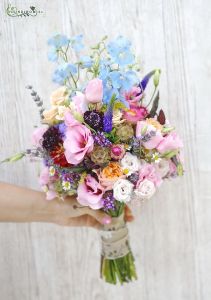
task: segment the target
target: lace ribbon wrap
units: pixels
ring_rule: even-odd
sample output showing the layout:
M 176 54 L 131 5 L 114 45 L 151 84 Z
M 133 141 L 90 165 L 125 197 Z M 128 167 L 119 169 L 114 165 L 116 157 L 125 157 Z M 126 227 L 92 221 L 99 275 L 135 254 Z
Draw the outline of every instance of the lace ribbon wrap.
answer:
M 102 256 L 107 259 L 111 260 L 126 256 L 130 251 L 129 242 L 128 229 L 124 220 L 124 214 L 122 214 L 122 215 L 116 218 L 112 218 L 112 222 L 110 224 L 104 225 L 102 232 L 101 230 L 102 248 Z

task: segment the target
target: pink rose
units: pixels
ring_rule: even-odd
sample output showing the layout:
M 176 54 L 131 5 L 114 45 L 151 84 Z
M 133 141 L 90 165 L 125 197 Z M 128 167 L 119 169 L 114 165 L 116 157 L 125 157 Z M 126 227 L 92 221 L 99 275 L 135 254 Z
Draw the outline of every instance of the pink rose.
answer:
M 156 147 L 159 152 L 162 153 L 166 153 L 164 152 L 175 150 L 180 148 L 184 146 L 183 145 L 182 141 L 179 136 L 178 136 L 176 132 L 172 132 L 164 137 L 157 147 Z
M 127 120 L 128 122 L 136 124 L 134 123 L 137 123 L 139 121 L 144 119 L 148 113 L 146 108 L 141 106 L 140 107 L 138 106 L 131 105 L 129 110 L 124 111 L 123 116 L 123 118 Z
M 38 147 L 41 146 L 40 142 L 43 136 L 43 135 L 47 129 L 45 128 L 36 128 L 33 133 L 32 136 L 32 144 Z
M 142 165 L 139 172 L 139 179 L 137 183 L 137 187 L 139 186 L 140 182 L 141 182 L 145 179 L 147 179 L 154 183 L 155 186 L 160 186 L 162 182 L 162 178 L 161 177 L 156 170 L 156 168 L 151 164 L 146 163 Z
M 102 80 L 98 79 L 100 78 L 95 78 L 91 80 L 90 80 L 86 87 L 85 92 L 86 100 L 91 103 L 97 103 L 102 101 L 103 95 L 103 87 Z
M 71 126 L 68 126 L 65 133 L 66 137 L 63 144 L 65 151 L 65 156 L 67 160 L 70 164 L 76 165 L 80 163 L 83 160 L 84 156 L 92 151 L 94 146 L 94 141 L 92 137 L 91 132 L 87 127 L 83 125 L 78 122 L 73 123 Z
M 77 198 L 78 202 L 82 205 L 91 207 L 93 209 L 100 209 L 103 205 L 101 200 L 104 190 L 102 186 L 90 175 L 87 175 L 83 183 L 79 184 L 79 186 L 77 192 L 78 196 Z
M 74 104 L 77 112 L 81 114 L 85 114 L 83 113 L 88 110 L 88 108 L 86 98 L 84 94 L 80 92 L 77 92 L 76 96 L 72 97 L 72 101 Z
M 156 148 L 163 139 L 161 132 L 152 125 L 150 124 L 148 124 L 144 121 L 139 121 L 138 123 L 137 121 L 136 132 L 136 137 L 143 137 L 147 134 L 150 134 L 150 132 L 153 132 L 153 135 L 151 135 L 148 141 L 144 142 L 143 141 L 143 146 L 147 149 L 152 149 Z
M 125 98 L 128 102 L 131 105 L 135 105 L 137 106 L 143 94 L 142 95 L 140 87 L 137 87 L 135 86 L 130 89 L 132 90 L 130 90 L 124 94 Z

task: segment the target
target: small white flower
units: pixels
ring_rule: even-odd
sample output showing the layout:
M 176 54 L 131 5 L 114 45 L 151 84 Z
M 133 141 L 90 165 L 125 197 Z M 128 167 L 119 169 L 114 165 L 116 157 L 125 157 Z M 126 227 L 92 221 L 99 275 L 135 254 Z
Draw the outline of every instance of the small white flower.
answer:
M 114 184 L 113 189 L 113 193 L 114 197 L 117 201 L 124 202 L 129 202 L 131 197 L 132 191 L 133 193 L 133 184 L 129 181 L 125 179 L 118 179 Z
M 123 169 L 127 171 L 127 174 L 128 176 L 135 172 L 139 170 L 140 166 L 140 160 L 136 157 L 138 156 L 133 155 L 129 152 L 127 152 L 124 156 L 121 161 L 121 165 Z
M 148 199 L 152 197 L 156 190 L 155 186 L 153 182 L 147 179 L 145 179 L 141 182 L 140 183 L 137 188 L 134 192 L 137 197 L 140 197 L 140 199 Z
M 66 181 L 63 181 L 62 184 L 63 190 L 67 191 L 70 190 L 71 187 L 70 182 Z
M 156 153 L 153 153 L 152 158 L 152 159 L 156 164 L 160 162 L 161 160 L 160 155 L 157 151 Z
M 49 174 L 50 176 L 54 176 L 55 174 L 55 169 L 52 165 L 49 169 Z
M 161 159 L 158 164 L 155 165 L 155 167 L 157 171 L 160 175 L 162 178 L 166 176 L 170 170 L 169 165 L 169 161 L 166 159 Z

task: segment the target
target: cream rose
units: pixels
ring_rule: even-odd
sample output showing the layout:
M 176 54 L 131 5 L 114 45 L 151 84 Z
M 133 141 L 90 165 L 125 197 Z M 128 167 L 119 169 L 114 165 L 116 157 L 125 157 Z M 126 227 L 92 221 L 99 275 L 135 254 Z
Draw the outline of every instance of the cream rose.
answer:
M 45 110 L 43 113 L 43 114 L 44 120 L 43 118 L 44 123 L 51 124 L 56 120 L 56 117 L 58 113 L 58 110 L 56 106 L 53 107 L 49 110 Z
M 147 179 L 144 179 L 143 181 L 139 183 L 138 187 L 136 188 L 134 192 L 136 196 L 143 200 L 151 198 L 154 194 L 156 190 L 155 186 L 153 182 Z
M 114 184 L 113 188 L 113 192 L 114 198 L 118 201 L 123 202 L 125 203 L 130 201 L 133 190 L 133 184 L 127 180 L 125 179 L 118 179 Z
M 138 171 L 140 167 L 140 160 L 136 157 L 138 156 L 133 155 L 129 152 L 127 152 L 124 156 L 121 161 L 121 165 L 122 169 L 126 171 L 126 175 L 131 175 L 133 173 Z
M 66 101 L 68 93 L 67 95 L 67 88 L 64 86 L 61 87 L 56 90 L 51 94 L 50 98 L 52 105 L 64 105 L 65 100 Z

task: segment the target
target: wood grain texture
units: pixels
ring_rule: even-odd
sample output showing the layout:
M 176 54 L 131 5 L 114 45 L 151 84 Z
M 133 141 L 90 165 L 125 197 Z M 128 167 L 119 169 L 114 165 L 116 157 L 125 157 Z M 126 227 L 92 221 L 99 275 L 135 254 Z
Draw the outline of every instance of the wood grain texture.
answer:
M 53 67 L 47 60 L 47 39 L 55 32 L 62 32 L 70 35 L 82 33 L 88 45 L 92 44 L 104 35 L 109 35 L 110 39 L 120 34 L 129 37 L 133 43 L 136 54 L 140 55 L 143 73 L 157 66 L 163 70 L 160 90 L 162 105 L 171 121 L 177 128 L 184 140 L 185 148 L 186 173 L 183 179 L 165 183 L 155 197 L 136 212 L 136 221 L 130 225 L 131 244 L 136 258 L 139 280 L 124 287 L 113 287 L 102 282 L 99 278 L 100 244 L 98 233 L 91 229 L 73 228 L 62 228 L 53 225 L 35 224 L 0 224 L 0 299 L 5 300 L 132 300 L 210 300 L 211 291 L 211 191 L 210 132 L 211 128 L 210 105 L 211 83 L 211 2 L 207 0 L 114 0 L 34 0 L 30 3 L 44 11 L 44 15 L 33 18 L 11 18 L 4 13 L 8 2 L 3 0 L 0 5 L 0 159 L 30 146 L 30 135 L 34 125 L 39 124 L 39 116 L 25 86 L 31 83 L 39 92 L 47 106 L 50 93 L 55 87 L 50 79 Z M 37 176 L 39 165 L 29 163 L 23 160 L 15 164 L 0 166 L 0 180 L 38 189 Z M 19 0 L 12 3 L 21 8 L 28 8 L 29 1 Z

